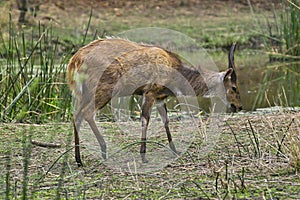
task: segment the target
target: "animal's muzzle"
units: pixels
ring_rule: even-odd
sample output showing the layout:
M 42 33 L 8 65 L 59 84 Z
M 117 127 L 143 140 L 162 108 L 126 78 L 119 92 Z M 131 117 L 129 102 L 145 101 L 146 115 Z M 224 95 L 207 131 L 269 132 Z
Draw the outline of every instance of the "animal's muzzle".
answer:
M 238 107 L 234 106 L 236 105 L 231 104 L 230 106 L 231 112 L 238 112 L 242 110 L 242 106 Z

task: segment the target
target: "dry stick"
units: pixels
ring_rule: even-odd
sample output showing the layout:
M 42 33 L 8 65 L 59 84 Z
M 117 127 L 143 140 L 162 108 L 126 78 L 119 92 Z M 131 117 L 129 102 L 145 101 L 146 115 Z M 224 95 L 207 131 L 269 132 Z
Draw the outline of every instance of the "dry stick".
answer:
M 46 172 L 46 173 L 39 178 L 37 182 L 39 182 L 44 178 L 45 178 L 50 171 L 59 160 L 67 153 L 74 149 L 76 147 L 72 147 L 68 149 L 59 156 L 52 164 Z
M 246 168 L 242 167 L 242 173 L 241 177 L 238 173 L 237 175 L 241 182 L 241 186 L 242 192 L 243 194 L 245 189 L 246 189 L 245 184 L 245 169 Z
M 276 141 L 278 146 L 277 152 L 276 155 L 278 157 L 280 153 L 283 153 L 281 149 L 283 142 L 286 136 L 286 134 L 284 134 L 280 142 L 278 140 Z
M 83 46 L 85 42 L 90 25 L 91 21 L 91 19 L 93 14 L 93 10 L 91 7 L 90 11 L 89 18 L 87 26 L 84 37 L 83 38 L 82 45 L 80 46 Z
M 209 195 L 207 194 L 197 182 L 193 181 L 191 182 L 194 183 L 201 191 L 207 198 L 208 199 L 210 199 Z
M 49 148 L 61 148 L 61 144 L 50 143 L 37 141 L 33 140 L 31 140 L 31 144 L 42 147 Z
M 254 153 L 254 157 L 256 157 L 258 154 L 257 149 L 253 141 L 253 139 L 252 139 L 248 129 L 247 127 L 247 132 L 252 146 L 253 146 Z M 253 130 L 254 131 L 248 118 L 248 122 L 250 125 L 250 129 L 252 130 L 252 135 L 254 135 L 254 134 Z M 249 155 L 250 157 L 250 153 L 249 151 Z
M 287 0 L 288 2 L 297 8 L 300 9 L 300 7 L 298 6 L 290 0 Z
M 229 182 L 230 178 L 228 172 L 228 160 L 225 160 L 225 174 L 226 188 L 226 192 L 224 197 L 222 198 L 225 199 L 226 199 L 227 195 L 228 197 L 229 191 Z
M 243 155 L 241 155 L 240 146 L 243 147 L 244 151 L 245 149 L 245 148 L 238 140 L 235 133 L 232 128 L 227 121 L 225 123 L 227 124 L 234 136 L 235 140 L 237 144 L 238 150 L 240 157 Z
M 215 187 L 217 194 L 219 192 L 218 189 L 218 183 L 219 173 L 218 171 L 216 176 L 215 183 Z
M 257 150 L 258 155 L 259 159 L 261 156 L 260 147 L 258 146 L 260 146 L 258 138 L 255 134 L 254 130 L 251 123 L 249 119 L 248 118 L 248 122 L 250 126 L 251 130 L 251 131 L 253 135 Z
M 6 168 L 5 183 L 6 181 L 5 188 L 5 199 L 7 200 L 11 199 L 9 198 L 10 196 L 10 192 L 11 188 L 10 183 L 10 178 L 11 162 L 11 150 L 9 150 L 7 154 Z
M 285 131 L 285 133 L 282 138 L 279 144 L 278 140 L 277 143 L 278 147 L 276 156 L 279 156 L 280 153 L 282 153 L 281 148 L 283 143 L 286 136 L 286 134 L 289 130 L 291 126 L 294 122 L 294 119 L 296 118 L 293 118 L 287 127 L 288 128 L 284 131 L 282 130 L 284 133 Z

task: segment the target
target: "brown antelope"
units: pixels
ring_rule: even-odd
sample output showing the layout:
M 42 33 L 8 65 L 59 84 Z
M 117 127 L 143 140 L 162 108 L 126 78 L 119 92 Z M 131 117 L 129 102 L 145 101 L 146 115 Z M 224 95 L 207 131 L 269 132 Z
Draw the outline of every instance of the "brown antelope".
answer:
M 157 104 L 158 112 L 162 118 L 171 150 L 175 153 L 178 153 L 172 141 L 172 137 L 169 128 L 169 123 L 166 106 L 163 100 L 169 96 L 176 96 L 176 89 L 171 89 L 167 87 L 169 82 L 176 82 L 169 73 L 161 78 L 159 74 L 167 72 L 175 71 L 185 78 L 194 91 L 195 95 L 207 97 L 218 96 L 220 92 L 220 84 L 223 89 L 225 98 L 226 105 L 233 112 L 241 111 L 242 107 L 237 82 L 237 77 L 235 69 L 234 58 L 235 44 L 232 45 L 228 56 L 229 64 L 228 69 L 223 72 L 217 72 L 201 69 L 200 71 L 190 66 L 185 65 L 182 60 L 177 55 L 162 48 L 154 46 L 138 44 L 127 40 L 113 38 L 109 39 L 101 39 L 94 41 L 78 50 L 76 54 L 71 58 L 68 67 L 67 77 L 69 85 L 77 101 L 77 109 L 74 115 L 75 155 L 77 164 L 81 167 L 82 163 L 80 156 L 79 141 L 79 132 L 82 121 L 86 120 L 96 137 L 101 148 L 103 158 L 106 159 L 106 144 L 96 125 L 94 118 L 96 111 L 102 108 L 116 95 L 130 95 L 135 94 L 143 96 L 142 111 L 141 117 L 142 125 L 142 132 L 140 153 L 143 162 L 148 162 L 145 156 L 146 150 L 146 134 L 151 112 L 151 109 L 155 102 L 163 102 Z M 155 78 L 148 78 L 149 74 L 154 74 Z M 184 94 L 184 88 L 181 88 L 181 94 Z M 155 66 L 150 69 L 149 66 Z

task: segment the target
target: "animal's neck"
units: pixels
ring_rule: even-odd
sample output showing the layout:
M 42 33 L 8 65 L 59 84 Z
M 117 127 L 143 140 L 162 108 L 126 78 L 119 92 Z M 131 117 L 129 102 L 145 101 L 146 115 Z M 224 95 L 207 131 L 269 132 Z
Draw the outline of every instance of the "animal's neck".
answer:
M 205 80 L 201 71 L 198 71 L 189 67 L 185 66 L 181 66 L 183 67 L 179 68 L 179 72 L 184 76 L 186 80 L 188 80 L 189 83 L 194 90 L 196 95 L 198 96 L 200 95 L 202 96 L 206 94 L 208 90 L 207 83 L 206 85 Z

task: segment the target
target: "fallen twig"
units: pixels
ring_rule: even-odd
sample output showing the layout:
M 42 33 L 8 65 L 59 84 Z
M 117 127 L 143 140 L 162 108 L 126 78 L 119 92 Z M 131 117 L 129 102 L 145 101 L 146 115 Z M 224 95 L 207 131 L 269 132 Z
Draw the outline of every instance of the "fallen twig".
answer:
M 39 141 L 31 140 L 31 143 L 34 145 L 47 148 L 61 148 L 61 144 L 51 143 L 41 142 Z

